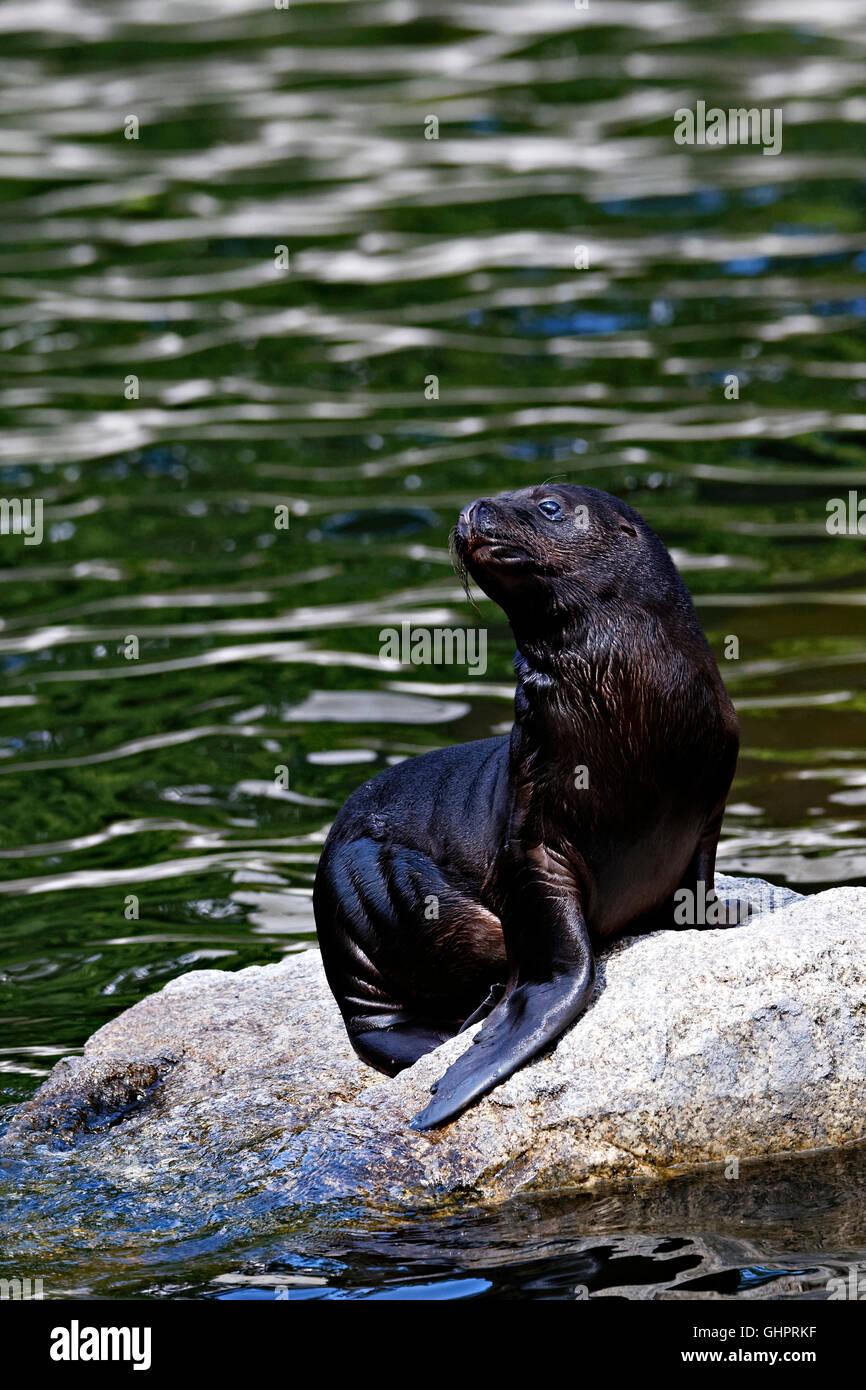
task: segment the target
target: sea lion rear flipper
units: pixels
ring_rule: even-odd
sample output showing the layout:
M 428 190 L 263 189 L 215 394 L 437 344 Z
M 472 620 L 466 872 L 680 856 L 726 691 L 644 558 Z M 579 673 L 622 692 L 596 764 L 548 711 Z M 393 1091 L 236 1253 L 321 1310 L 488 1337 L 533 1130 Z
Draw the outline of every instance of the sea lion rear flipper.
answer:
M 434 1087 L 434 1099 L 411 1122 L 412 1129 L 425 1130 L 444 1124 L 544 1050 L 582 1013 L 590 999 L 594 978 L 594 959 L 587 929 L 573 885 L 559 862 L 539 846 L 528 863 L 525 859 L 508 911 L 503 914 L 503 930 L 512 970 L 512 983 L 504 999 L 490 1012 L 469 1049 L 453 1063 Z
M 564 975 L 548 981 L 518 985 L 490 1014 L 473 1040 L 474 1044 L 452 1064 L 433 1088 L 435 1098 L 410 1122 L 413 1130 L 425 1130 L 439 1126 L 454 1118 L 465 1108 L 491 1090 L 556 1039 L 584 1009 L 593 979 L 582 972 L 577 975 Z

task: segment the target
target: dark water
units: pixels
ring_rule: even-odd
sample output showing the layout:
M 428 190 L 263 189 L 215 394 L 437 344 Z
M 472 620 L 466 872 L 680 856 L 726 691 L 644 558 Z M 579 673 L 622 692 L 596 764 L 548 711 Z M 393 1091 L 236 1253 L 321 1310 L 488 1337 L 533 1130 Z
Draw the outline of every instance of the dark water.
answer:
M 395 758 L 502 729 L 510 722 L 511 645 L 499 611 L 481 603 L 490 646 L 483 677 L 454 666 L 390 668 L 379 659 L 382 626 L 478 624 L 451 572 L 445 541 L 459 507 L 473 497 L 558 476 L 626 496 L 662 534 L 683 570 L 743 720 L 743 750 L 719 865 L 809 890 L 866 882 L 866 537 L 827 534 L 827 501 L 866 493 L 866 144 L 866 11 L 842 0 L 818 6 L 650 3 L 368 3 L 273 6 L 226 0 L 136 5 L 47 0 L 0 8 L 4 55 L 0 113 L 0 352 L 0 485 L 5 499 L 44 499 L 43 544 L 1 535 L 0 851 L 2 1100 L 14 1104 L 100 1024 L 183 970 L 267 962 L 310 941 L 312 874 L 331 814 L 353 787 Z M 572 1239 L 607 1241 L 604 1210 L 587 1205 L 535 1219 L 480 1214 L 471 1266 L 527 1298 L 582 1281 Z M 433 1281 L 442 1298 L 483 1292 L 457 1274 L 448 1230 L 411 1238 L 394 1218 L 377 1246 L 375 1213 L 338 1255 L 340 1223 L 302 1241 L 291 1223 L 266 1258 L 299 1244 L 339 1267 L 342 1286 L 385 1290 Z M 808 1178 L 750 1231 L 756 1268 L 866 1256 L 864 1223 L 816 1219 Z M 142 1264 L 159 1270 L 151 1292 L 196 1287 L 190 1250 L 138 1231 L 122 1271 L 70 1242 L 63 1264 L 66 1287 L 141 1288 Z M 783 153 L 676 145 L 673 111 L 697 103 L 782 109 Z M 699 1219 L 637 1195 L 612 1223 L 625 1240 L 721 1239 L 730 1221 L 708 1198 Z M 851 1167 L 828 1178 L 828 1210 L 848 1209 Z M 633 1290 L 653 1286 L 653 1245 L 641 1242 Z

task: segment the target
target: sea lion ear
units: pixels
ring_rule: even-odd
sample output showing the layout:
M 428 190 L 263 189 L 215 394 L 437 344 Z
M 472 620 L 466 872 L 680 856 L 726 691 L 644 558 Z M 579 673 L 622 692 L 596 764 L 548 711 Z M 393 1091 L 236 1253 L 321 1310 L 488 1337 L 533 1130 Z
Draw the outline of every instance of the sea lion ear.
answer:
M 621 531 L 633 537 L 637 537 L 637 529 L 631 524 L 624 520 L 619 521 L 619 527 Z

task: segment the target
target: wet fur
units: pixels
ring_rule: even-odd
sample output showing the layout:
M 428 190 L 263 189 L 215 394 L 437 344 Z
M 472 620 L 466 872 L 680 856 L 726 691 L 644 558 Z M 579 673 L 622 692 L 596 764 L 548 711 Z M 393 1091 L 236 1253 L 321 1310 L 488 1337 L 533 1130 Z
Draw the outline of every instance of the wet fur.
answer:
M 595 489 L 549 484 L 473 504 L 462 513 L 450 541 L 456 569 L 468 596 L 472 580 L 506 611 L 516 640 L 515 722 L 511 736 L 446 748 L 389 768 L 351 796 L 330 830 L 315 883 L 314 908 L 326 972 L 356 1051 L 374 1066 L 393 1075 L 460 1029 L 467 1018 L 486 1017 L 476 1044 L 449 1069 L 415 1127 L 445 1123 L 550 1043 L 584 1009 L 591 994 L 594 950 L 613 935 L 673 925 L 673 893 L 680 887 L 712 886 L 716 843 L 738 751 L 738 723 L 686 589 L 663 543 L 631 507 Z M 589 787 L 575 789 L 575 768 L 589 768 Z M 574 525 L 579 506 L 588 509 L 587 529 Z M 561 510 L 555 518 L 539 509 L 542 501 Z

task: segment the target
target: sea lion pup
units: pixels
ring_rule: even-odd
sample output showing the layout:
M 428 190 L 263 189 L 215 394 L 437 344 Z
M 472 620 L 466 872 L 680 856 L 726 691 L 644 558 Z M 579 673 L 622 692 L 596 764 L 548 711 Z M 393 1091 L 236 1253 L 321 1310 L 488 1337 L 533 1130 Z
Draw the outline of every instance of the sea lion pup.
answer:
M 347 800 L 326 841 L 315 882 L 314 907 L 325 970 L 356 1053 L 374 1067 L 392 1076 L 470 1024 L 485 1019 L 473 1042 L 432 1089 L 435 1097 L 411 1124 L 421 1131 L 447 1122 L 552 1043 L 585 1010 L 594 984 L 594 947 L 620 934 L 675 926 L 673 894 L 681 889 L 712 894 L 717 841 L 738 752 L 738 722 L 690 598 L 666 548 L 639 514 L 612 496 L 587 486 L 544 485 L 474 502 L 461 513 L 453 538 L 458 564 L 505 611 L 517 642 L 515 720 L 511 735 L 446 748 L 399 763 L 362 786 Z

